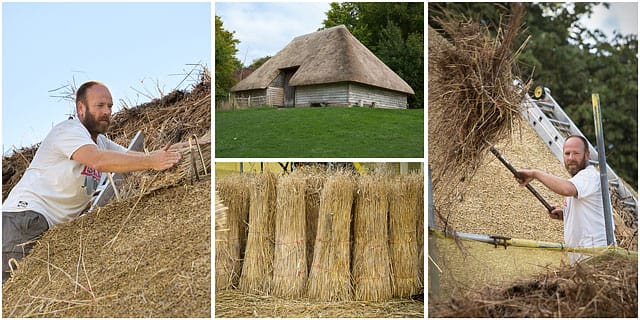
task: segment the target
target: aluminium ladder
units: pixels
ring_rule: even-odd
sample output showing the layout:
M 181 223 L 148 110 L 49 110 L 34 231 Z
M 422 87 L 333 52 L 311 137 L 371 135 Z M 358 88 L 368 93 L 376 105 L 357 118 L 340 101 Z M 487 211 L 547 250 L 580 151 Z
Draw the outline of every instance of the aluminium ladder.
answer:
M 563 144 L 566 138 L 570 135 L 576 135 L 585 136 L 559 105 L 551 95 L 550 89 L 544 87 L 538 87 L 535 92 L 536 100 L 526 93 L 521 110 L 522 117 L 530 124 L 560 162 L 564 164 L 563 155 Z M 637 201 L 636 197 L 627 187 L 623 181 L 613 170 L 608 164 L 605 164 L 610 188 L 614 190 L 625 208 L 632 212 L 635 219 L 635 224 L 637 224 Z M 591 143 L 587 140 L 590 154 L 590 158 L 589 162 L 594 165 L 598 165 L 598 155 L 597 151 Z

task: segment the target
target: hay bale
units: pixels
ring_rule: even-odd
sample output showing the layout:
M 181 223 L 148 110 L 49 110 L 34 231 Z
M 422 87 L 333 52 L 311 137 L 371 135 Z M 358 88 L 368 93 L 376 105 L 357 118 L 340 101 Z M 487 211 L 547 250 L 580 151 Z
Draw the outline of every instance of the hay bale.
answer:
M 248 293 L 269 294 L 271 289 L 271 285 L 273 266 L 275 235 L 275 221 L 274 217 L 275 213 L 276 197 L 276 178 L 273 173 L 267 172 L 256 176 L 254 182 L 251 186 L 248 227 L 248 235 L 243 266 L 239 284 L 240 290 Z
M 308 272 L 307 268 L 305 224 L 306 220 L 305 205 L 305 179 L 296 175 L 289 175 L 280 178 L 277 184 L 277 202 L 275 220 L 275 246 L 272 294 L 279 297 L 292 298 L 299 298 L 303 296 Z
M 416 237 L 416 228 L 417 224 L 416 211 L 418 187 L 413 180 L 405 176 L 398 176 L 393 185 L 390 201 L 389 218 L 390 250 L 392 271 L 393 291 L 393 297 L 408 297 L 418 293 L 420 283 L 419 278 L 418 247 Z
M 389 192 L 388 179 L 381 176 L 364 176 L 359 179 L 355 205 L 353 233 L 354 238 L 353 261 L 352 271 L 354 282 L 354 292 L 355 300 L 364 301 L 386 301 L 392 297 L 388 235 L 387 215 L 389 206 Z
M 226 218 L 226 232 L 219 232 L 216 228 L 216 290 L 221 289 L 228 289 L 237 286 L 242 268 L 242 257 L 243 247 L 242 243 L 245 238 L 246 224 L 249 208 L 249 186 L 250 180 L 245 176 L 236 175 L 223 178 L 216 181 L 216 195 L 220 195 L 224 205 L 227 207 Z
M 307 294 L 309 298 L 324 301 L 341 301 L 350 300 L 352 296 L 352 289 L 350 269 L 350 245 L 351 211 L 353 203 L 354 181 L 351 175 L 341 172 L 329 177 L 326 182 L 321 197 L 317 232 L 314 249 L 314 256 L 311 270 L 307 284 Z

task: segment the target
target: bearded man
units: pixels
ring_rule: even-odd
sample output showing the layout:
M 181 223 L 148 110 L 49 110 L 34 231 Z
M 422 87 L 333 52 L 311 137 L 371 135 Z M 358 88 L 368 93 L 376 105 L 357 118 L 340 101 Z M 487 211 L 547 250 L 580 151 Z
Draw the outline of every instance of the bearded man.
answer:
M 603 204 L 599 172 L 589 163 L 590 154 L 587 141 L 583 136 L 571 135 L 565 141 L 563 148 L 563 157 L 565 168 L 573 178 L 566 179 L 537 170 L 518 170 L 520 177 L 519 181 L 520 185 L 525 186 L 534 179 L 538 180 L 552 191 L 565 197 L 564 206 L 559 208 L 555 207 L 549 214 L 552 219 L 564 220 L 564 243 L 569 247 L 582 247 L 607 246 Z
M 54 127 L 41 143 L 32 161 L 20 180 L 12 190 L 3 204 L 3 222 L 2 231 L 3 253 L 2 257 L 3 283 L 9 278 L 10 260 L 20 261 L 29 251 L 35 240 L 52 226 L 70 221 L 79 216 L 88 206 L 100 181 L 102 172 L 120 173 L 150 169 L 163 170 L 170 168 L 179 162 L 181 155 L 176 149 L 176 144 L 148 154 L 128 150 L 105 137 L 110 122 L 113 103 L 111 95 L 106 85 L 96 81 L 89 81 L 81 86 L 76 93 L 76 103 L 77 119 L 73 118 L 62 122 Z

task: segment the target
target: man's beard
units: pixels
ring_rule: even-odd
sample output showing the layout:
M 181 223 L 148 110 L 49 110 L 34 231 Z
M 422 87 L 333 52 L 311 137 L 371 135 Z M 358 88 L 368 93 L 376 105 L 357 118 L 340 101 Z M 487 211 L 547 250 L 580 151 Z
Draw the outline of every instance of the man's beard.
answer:
M 110 123 L 110 117 L 108 116 L 97 119 L 85 108 L 85 118 L 81 121 L 88 130 L 92 136 L 96 136 L 99 134 L 104 134 L 107 130 Z M 101 121 L 100 120 L 106 121 L 106 123 Z
M 578 163 L 565 163 L 565 166 L 566 170 L 570 173 L 572 177 L 576 175 L 577 173 L 586 168 L 588 164 L 588 160 L 586 156 L 584 156 L 582 160 Z

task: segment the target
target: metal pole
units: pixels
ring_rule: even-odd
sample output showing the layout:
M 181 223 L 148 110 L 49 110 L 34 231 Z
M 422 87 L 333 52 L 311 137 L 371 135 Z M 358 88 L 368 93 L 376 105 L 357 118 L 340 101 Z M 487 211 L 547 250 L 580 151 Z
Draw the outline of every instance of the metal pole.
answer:
M 602 125 L 602 117 L 599 99 L 599 95 L 597 93 L 592 95 L 592 102 L 595 126 L 595 130 L 597 142 L 598 159 L 600 175 L 601 190 L 603 203 L 605 224 L 607 241 L 607 245 L 616 245 L 613 229 L 613 221 L 608 184 L 604 137 Z

